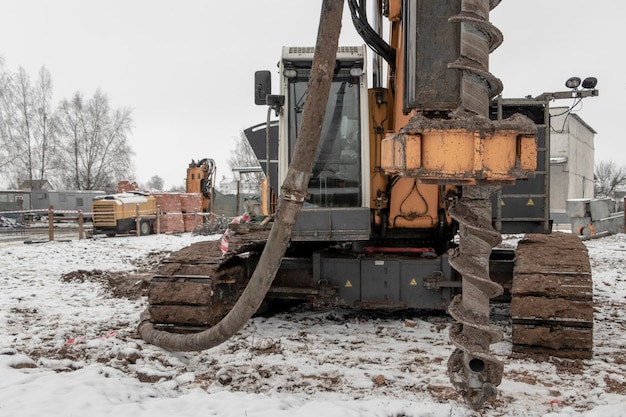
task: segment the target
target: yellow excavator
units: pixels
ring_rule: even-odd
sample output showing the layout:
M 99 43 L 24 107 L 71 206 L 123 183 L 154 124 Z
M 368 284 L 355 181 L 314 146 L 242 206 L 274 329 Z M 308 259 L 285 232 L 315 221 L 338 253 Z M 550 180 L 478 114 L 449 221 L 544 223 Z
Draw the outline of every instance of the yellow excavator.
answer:
M 518 215 L 521 232 L 530 232 L 517 250 L 494 250 L 501 240 L 500 230 L 512 230 L 513 219 L 502 215 L 508 188 L 518 180 L 529 181 L 537 174 L 545 192 L 549 138 L 548 101 L 507 102 L 499 97 L 503 83 L 489 72 L 489 55 L 502 41 L 502 33 L 489 22 L 489 11 L 499 4 L 499 0 L 376 0 L 369 19 L 364 0 L 347 0 L 355 27 L 374 55 L 370 69 L 365 46 L 336 46 L 343 1 L 327 0 L 323 5 L 316 47 L 284 47 L 278 67 L 279 94 L 272 94 L 270 71 L 255 73 L 255 103 L 268 106 L 268 122 L 245 132 L 269 180 L 263 203 L 272 221 L 232 225 L 227 250 L 217 242 L 202 242 L 179 251 L 162 264 L 152 281 L 148 306 L 138 329 L 143 339 L 172 350 L 202 350 L 230 338 L 262 304 L 274 300 L 303 300 L 312 305 L 391 310 L 418 309 L 447 311 L 456 321 L 450 330 L 450 341 L 456 348 L 447 365 L 451 382 L 475 410 L 495 394 L 503 373 L 503 363 L 490 352 L 490 345 L 502 339 L 502 333 L 489 323 L 490 299 L 503 293 L 503 285 L 511 291 L 514 349 L 577 357 L 591 356 L 593 319 L 590 268 L 585 248 L 576 236 L 552 233 L 545 213 Z M 278 115 L 278 124 L 269 122 L 271 111 Z

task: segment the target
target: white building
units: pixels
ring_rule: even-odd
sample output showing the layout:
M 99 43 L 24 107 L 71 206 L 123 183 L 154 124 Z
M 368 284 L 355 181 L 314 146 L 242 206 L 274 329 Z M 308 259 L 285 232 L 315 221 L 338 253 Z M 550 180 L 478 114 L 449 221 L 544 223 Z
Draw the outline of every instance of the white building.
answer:
M 551 217 L 555 223 L 569 223 L 566 208 L 566 200 L 571 199 L 590 199 L 594 197 L 594 139 L 596 131 L 587 124 L 577 115 L 569 112 L 567 107 L 555 107 L 550 109 L 550 142 L 550 207 Z
M 228 178 L 222 175 L 222 178 L 218 185 L 218 189 L 222 194 L 231 195 L 236 195 L 239 187 L 239 193 L 244 194 L 251 194 L 260 193 L 260 188 L 255 182 L 248 179 L 243 176 L 239 182 L 236 178 Z

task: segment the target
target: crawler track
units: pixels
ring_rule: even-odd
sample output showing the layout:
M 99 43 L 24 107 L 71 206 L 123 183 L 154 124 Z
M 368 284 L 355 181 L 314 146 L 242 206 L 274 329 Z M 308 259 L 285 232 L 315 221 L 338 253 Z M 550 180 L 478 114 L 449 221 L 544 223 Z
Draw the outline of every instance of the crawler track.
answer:
M 593 303 L 591 269 L 586 247 L 576 235 L 560 233 L 554 233 L 550 235 L 528 235 L 519 243 L 516 253 L 512 291 L 511 309 L 513 350 L 517 352 L 542 353 L 560 357 L 585 359 L 592 357 L 593 337 Z
M 588 358 L 592 357 L 593 305 L 591 271 L 586 248 L 578 237 L 570 234 L 556 233 L 550 235 L 529 235 L 520 242 L 515 254 L 514 277 L 511 292 L 512 343 L 514 351 L 532 354 L 546 354 L 568 358 Z M 230 236 L 228 252 L 223 257 L 219 240 L 196 243 L 173 254 L 162 262 L 152 280 L 149 295 L 149 309 L 151 322 L 157 329 L 183 333 L 200 332 L 216 324 L 230 311 L 246 286 L 268 235 L 269 231 L 244 229 Z
M 194 332 L 201 331 L 216 324 L 230 311 L 245 288 L 251 274 L 250 268 L 255 268 L 249 261 L 255 252 L 262 250 L 269 232 L 263 230 L 244 233 L 234 233 L 229 237 L 228 252 L 223 256 L 220 246 L 220 240 L 214 241 L 198 242 L 173 254 L 160 265 L 152 280 L 149 293 L 149 312 L 155 328 L 177 332 Z

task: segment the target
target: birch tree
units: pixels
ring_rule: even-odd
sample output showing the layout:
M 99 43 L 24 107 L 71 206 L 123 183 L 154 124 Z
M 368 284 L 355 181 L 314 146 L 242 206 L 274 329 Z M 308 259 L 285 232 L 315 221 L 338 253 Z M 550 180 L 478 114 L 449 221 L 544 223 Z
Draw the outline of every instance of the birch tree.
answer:
M 32 92 L 34 109 L 32 120 L 32 151 L 37 165 L 33 167 L 36 179 L 47 179 L 54 169 L 53 163 L 55 159 L 55 153 L 57 150 L 57 126 L 56 115 L 52 106 L 53 87 L 51 77 L 47 68 L 43 67 L 39 70 L 37 81 Z
M 22 180 L 35 180 L 33 169 L 35 163 L 33 159 L 32 138 L 32 120 L 34 117 L 32 92 L 30 77 L 26 72 L 21 66 L 15 78 L 14 91 L 17 135 L 14 142 L 14 162 Z
M 11 75 L 6 69 L 4 65 L 4 60 L 0 55 L 0 171 L 5 179 L 9 179 L 8 172 L 11 166 L 11 155 L 10 150 L 13 140 L 13 124 L 10 116 L 12 116 L 12 79 Z
M 11 74 L 3 66 L 0 70 L 0 139 L 2 146 L 2 150 L 0 154 L 0 163 L 3 168 L 3 177 L 16 187 L 24 180 L 37 180 L 46 179 L 51 174 L 53 157 L 56 140 L 55 118 L 52 103 L 52 82 L 49 71 L 42 66 L 34 85 L 25 69 L 20 67 L 17 73 Z
M 128 142 L 128 137 L 132 129 L 132 113 L 130 109 L 111 109 L 107 95 L 98 89 L 92 98 L 85 100 L 81 93 L 76 93 L 70 101 L 66 100 L 61 103 L 59 111 L 59 126 L 62 144 L 62 151 L 59 155 L 59 165 L 63 166 L 62 184 L 69 188 L 82 190 L 114 188 L 118 180 L 132 178 L 133 169 L 132 158 L 134 154 Z

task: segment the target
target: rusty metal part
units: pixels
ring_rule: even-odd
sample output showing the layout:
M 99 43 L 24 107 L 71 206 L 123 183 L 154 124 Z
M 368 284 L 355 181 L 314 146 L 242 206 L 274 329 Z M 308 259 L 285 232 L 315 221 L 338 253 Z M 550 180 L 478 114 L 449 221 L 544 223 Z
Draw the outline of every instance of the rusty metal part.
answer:
M 496 394 L 496 387 L 501 381 L 504 365 L 490 353 L 490 345 L 502 340 L 502 331 L 489 324 L 489 299 L 502 294 L 502 287 L 489 279 L 489 259 L 492 248 L 501 241 L 500 234 L 491 227 L 491 204 L 489 199 L 484 197 L 489 194 L 488 187 L 471 187 L 470 195 L 462 198 L 451 207 L 450 214 L 459 224 L 460 244 L 450 258 L 450 265 L 462 275 L 462 295 L 456 296 L 449 308 L 449 313 L 457 322 L 450 330 L 450 340 L 458 348 L 448 361 L 448 370 L 451 381 L 457 390 L 461 393 L 472 408 L 479 409 L 485 401 Z
M 431 112 L 432 106 L 426 105 L 409 107 L 414 110 L 408 123 L 396 134 L 390 134 L 381 143 L 381 167 L 385 173 L 415 178 L 424 183 L 463 185 L 463 197 L 450 208 L 449 213 L 459 223 L 460 245 L 450 258 L 450 263 L 462 276 L 462 294 L 451 303 L 449 311 L 457 323 L 450 331 L 450 340 L 458 348 L 447 363 L 451 381 L 472 408 L 477 409 L 488 399 L 496 394 L 496 387 L 502 379 L 503 364 L 490 353 L 490 345 L 502 339 L 501 332 L 489 324 L 489 300 L 503 293 L 500 285 L 490 280 L 489 259 L 493 247 L 500 242 L 500 234 L 492 228 L 490 194 L 496 191 L 496 185 L 511 184 L 517 179 L 531 176 L 536 168 L 536 125 L 526 117 L 519 115 L 496 122 L 489 120 L 489 100 L 501 92 L 503 84 L 489 72 L 489 53 L 502 43 L 502 34 L 488 20 L 490 10 L 498 4 L 497 0 L 461 0 L 460 12 L 448 19 L 450 25 L 460 25 L 460 54 L 447 68 L 462 72 L 458 86 L 460 101 L 444 115 Z
M 588 359 L 592 357 L 593 337 L 593 302 L 591 270 L 586 247 L 578 236 L 572 234 L 554 233 L 550 235 L 528 235 L 517 245 L 512 290 L 511 310 L 513 350 L 517 352 L 541 353 L 565 358 Z
M 460 70 L 462 74 L 461 87 L 461 110 L 488 117 L 489 100 L 499 94 L 503 90 L 502 82 L 488 71 L 489 54 L 501 44 L 503 39 L 501 32 L 488 21 L 489 12 L 497 3 L 486 0 L 461 0 L 461 13 L 448 19 L 452 23 L 461 23 L 461 35 L 460 56 L 455 62 L 448 64 L 449 68 Z
M 421 182 L 446 183 L 469 185 L 492 184 L 512 184 L 517 179 L 533 176 L 537 164 L 536 137 L 536 125 L 523 115 L 515 115 L 505 120 L 493 121 L 481 116 L 458 116 L 452 119 L 432 119 L 416 113 L 397 135 L 390 135 L 381 142 L 382 156 L 382 169 L 388 173 L 402 173 L 403 176 L 419 178 Z
M 365 246 L 362 251 L 367 254 L 381 253 L 394 254 L 405 254 L 409 253 L 414 254 L 420 254 L 426 256 L 437 256 L 436 252 L 433 248 L 429 247 L 397 247 Z
M 203 330 L 216 324 L 230 311 L 246 286 L 250 276 L 250 264 L 247 259 L 260 253 L 264 246 L 270 230 L 263 230 L 252 232 L 248 231 L 244 234 L 230 233 L 227 253 L 222 255 L 220 240 L 195 243 L 169 256 L 159 267 L 151 282 L 148 299 L 148 310 L 153 326 L 158 329 L 185 333 Z
M 502 286 L 490 280 L 489 267 L 489 258 L 493 247 L 501 241 L 500 234 L 491 227 L 491 204 L 488 196 L 498 188 L 491 186 L 479 185 L 464 188 L 462 198 L 451 207 L 450 215 L 459 222 L 460 245 L 449 262 L 462 276 L 462 295 L 457 297 L 450 305 L 449 312 L 458 323 L 450 329 L 450 340 L 457 348 L 448 360 L 448 371 L 452 383 L 473 409 L 479 409 L 485 401 L 497 394 L 496 386 L 500 384 L 504 366 L 490 351 L 490 345 L 502 339 L 502 333 L 489 323 L 489 299 L 502 294 Z M 457 118 L 461 115 L 465 124 L 468 117 L 477 120 L 489 117 L 489 101 L 502 90 L 502 83 L 488 71 L 488 56 L 502 41 L 502 33 L 488 22 L 489 10 L 497 5 L 498 1 L 480 0 L 461 0 L 461 13 L 450 18 L 449 22 L 461 24 L 461 40 L 460 57 L 448 67 L 461 70 L 461 104 L 455 113 Z M 476 165 L 481 170 L 507 156 L 505 142 L 498 140 L 490 155 L 480 155 L 487 164 Z M 510 180 L 528 175 L 518 166 L 509 170 Z M 523 157 L 516 152 L 516 158 L 526 158 L 529 170 L 535 170 L 532 160 L 537 156 L 527 154 Z M 511 133 L 515 140 L 515 145 L 519 145 L 516 126 Z M 474 153 L 479 154 L 487 149 L 484 142 Z M 532 151 L 534 143 L 529 143 L 527 138 L 525 145 Z M 527 132 L 522 131 L 520 137 L 527 136 Z

